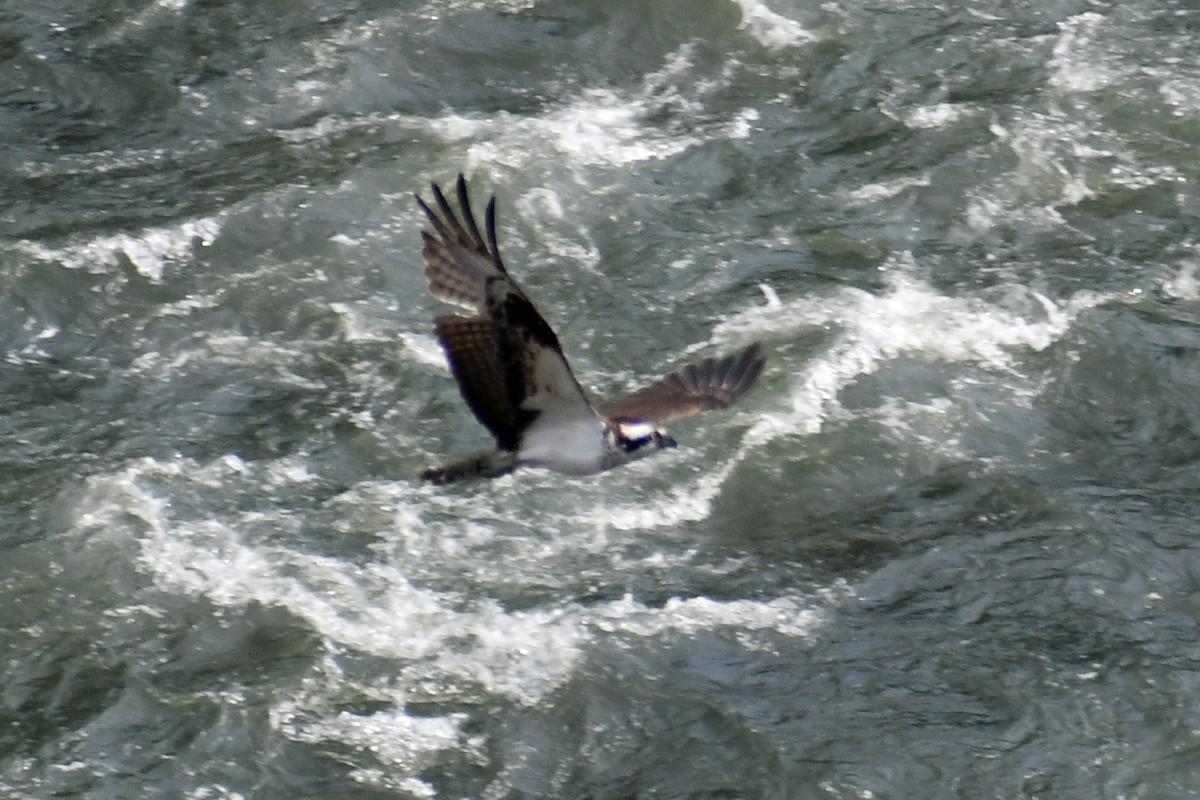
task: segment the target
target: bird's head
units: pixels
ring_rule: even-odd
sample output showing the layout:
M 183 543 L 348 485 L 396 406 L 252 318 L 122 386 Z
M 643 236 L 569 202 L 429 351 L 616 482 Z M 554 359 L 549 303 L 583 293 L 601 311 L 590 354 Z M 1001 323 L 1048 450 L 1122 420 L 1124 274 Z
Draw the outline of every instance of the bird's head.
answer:
M 623 453 L 626 460 L 635 460 L 652 454 L 664 448 L 673 448 L 677 446 L 676 441 L 666 433 L 666 431 L 650 422 L 638 421 L 634 422 L 615 422 L 610 429 L 613 443 L 616 449 Z

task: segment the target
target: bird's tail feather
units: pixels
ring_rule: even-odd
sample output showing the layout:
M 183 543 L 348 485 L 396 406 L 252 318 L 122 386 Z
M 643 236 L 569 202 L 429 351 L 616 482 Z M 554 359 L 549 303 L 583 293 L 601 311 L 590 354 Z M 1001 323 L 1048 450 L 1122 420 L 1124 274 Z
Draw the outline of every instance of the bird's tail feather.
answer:
M 495 478 L 511 472 L 517 465 L 517 455 L 515 451 L 505 450 L 488 450 L 441 467 L 433 467 L 425 470 L 421 476 L 423 480 L 439 485 L 443 485 L 473 478 Z

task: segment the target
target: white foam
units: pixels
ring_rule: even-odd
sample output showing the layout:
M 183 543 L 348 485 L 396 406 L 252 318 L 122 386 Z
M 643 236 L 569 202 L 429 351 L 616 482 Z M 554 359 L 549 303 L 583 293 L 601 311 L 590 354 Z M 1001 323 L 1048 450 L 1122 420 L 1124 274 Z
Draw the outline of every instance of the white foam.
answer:
M 709 469 L 689 480 L 685 480 L 666 490 L 648 502 L 640 497 L 628 501 L 610 500 L 604 508 L 605 522 L 618 530 L 629 531 L 633 530 L 674 529 L 684 523 L 700 521 L 710 516 L 713 502 L 719 497 L 722 487 L 739 459 L 730 458 L 710 465 Z M 662 467 L 651 460 L 646 460 L 624 469 L 636 472 L 651 472 Z M 671 458 L 671 454 L 655 456 L 655 460 Z
M 192 337 L 168 352 L 149 350 L 137 356 L 129 365 L 129 373 L 157 383 L 169 383 L 183 376 L 193 377 L 201 373 L 207 374 L 219 367 L 227 367 L 231 376 L 237 374 L 225 388 L 204 394 L 205 409 L 219 412 L 224 409 L 240 407 L 249 389 L 243 382 L 256 369 L 259 377 L 268 377 L 274 384 L 306 391 L 327 391 L 328 385 L 293 367 L 307 358 L 302 349 L 288 343 L 277 343 L 243 335 L 223 333 L 208 333 Z
M 968 458 L 959 437 L 953 433 L 958 427 L 952 419 L 961 410 L 950 397 L 937 397 L 925 402 L 916 402 L 898 398 L 887 398 L 879 408 L 875 410 L 874 416 L 898 438 L 910 440 L 923 452 L 936 453 L 955 461 Z
M 973 107 L 957 103 L 940 103 L 932 105 L 916 107 L 905 118 L 905 122 L 909 127 L 917 129 L 930 129 L 943 128 L 958 120 L 969 112 Z
M 733 118 L 726 128 L 726 137 L 732 139 L 743 139 L 748 138 L 754 127 L 754 125 L 760 118 L 760 112 L 756 109 L 748 108 L 742 110 L 735 114 Z
M 777 294 L 772 287 L 765 283 L 759 283 L 758 287 L 763 294 L 768 308 L 773 309 L 777 309 L 782 307 L 782 302 Z
M 359 343 L 390 342 L 395 340 L 396 335 L 390 332 L 381 331 L 375 316 L 368 312 L 376 310 L 366 301 L 351 303 L 335 301 L 329 304 L 329 309 L 338 315 L 338 327 L 340 335 L 345 341 Z M 417 347 L 426 348 L 428 343 L 428 336 L 416 344 Z M 402 339 L 407 335 L 401 334 Z
M 28 317 L 22 325 L 22 330 L 28 338 L 25 345 L 18 350 L 9 350 L 5 352 L 4 358 L 7 363 L 18 365 L 33 362 L 38 362 L 52 357 L 43 345 L 59 336 L 61 329 L 54 325 L 46 326 L 41 321 Z
M 329 717 L 304 720 L 311 712 L 301 703 L 286 698 L 271 710 L 272 722 L 275 728 L 293 740 L 315 744 L 330 741 L 356 746 L 370 751 L 383 762 L 399 770 L 416 771 L 427 766 L 431 755 L 444 750 L 459 750 L 464 737 L 461 727 L 466 714 L 414 717 L 393 709 L 364 714 L 356 714 L 344 711 Z
M 748 310 L 717 327 L 713 337 L 778 334 L 802 328 L 825 327 L 837 330 L 825 350 L 792 380 L 786 394 L 790 409 L 765 413 L 748 431 L 744 447 L 758 446 L 777 437 L 819 432 L 827 419 L 845 416 L 837 400 L 842 389 L 897 357 L 909 355 L 973 365 L 1011 375 L 1015 374 L 1014 353 L 1044 349 L 1063 335 L 1080 313 L 1109 299 L 1103 295 L 1084 291 L 1060 302 L 1016 286 L 1013 291 L 1023 293 L 1041 313 L 1033 318 L 1024 317 L 1006 307 L 976 297 L 947 297 L 916 277 L 914 261 L 907 253 L 886 265 L 887 291 L 879 295 L 848 287 L 831 297 L 805 298 Z
M 1155 76 L 1161 80 L 1158 90 L 1165 102 L 1173 107 L 1172 114 L 1178 117 L 1192 116 L 1200 112 L 1200 86 L 1194 81 L 1180 79 L 1177 74 L 1167 70 L 1147 65 L 1145 69 L 1147 74 Z
M 687 42 L 667 56 L 662 67 L 645 75 L 638 90 L 586 89 L 576 97 L 529 117 L 504 112 L 480 118 L 452 114 L 433 120 L 414 120 L 448 141 L 467 144 L 467 170 L 472 171 L 483 165 L 500 165 L 522 171 L 534 163 L 543 172 L 550 152 L 570 169 L 615 167 L 628 168 L 640 163 L 667 158 L 711 139 L 746 138 L 759 118 L 758 108 L 746 107 L 714 121 L 705 122 L 703 99 L 734 81 L 734 71 L 728 67 L 718 78 L 692 78 L 695 45 Z M 663 113 L 669 118 L 686 118 L 687 124 L 647 123 L 649 117 Z
M 486 117 L 469 117 L 453 114 L 433 120 L 431 126 L 437 134 L 451 141 L 472 140 L 467 149 L 468 170 L 483 164 L 500 164 L 519 169 L 532 160 L 545 161 L 547 149 L 560 155 L 572 166 L 627 166 L 649 160 L 661 159 L 681 152 L 699 141 L 694 136 L 665 134 L 643 125 L 642 120 L 649 111 L 645 101 L 627 98 L 609 89 L 589 89 L 566 105 L 555 108 L 540 116 L 523 117 L 504 112 Z
M 1009 122 L 992 121 L 990 128 L 997 141 L 1007 144 L 1018 159 L 1015 167 L 972 191 L 967 203 L 967 222 L 975 231 L 1007 226 L 1036 231 L 1062 227 L 1069 224 L 1059 208 L 1078 204 L 1111 185 L 1140 189 L 1156 185 L 1186 183 L 1186 178 L 1174 166 L 1149 163 L 1139 148 L 1127 146 L 1125 135 L 1112 129 L 1101 110 L 1092 108 L 1090 98 L 1076 96 L 1122 86 L 1135 78 L 1139 84 L 1147 77 L 1161 79 L 1160 90 L 1177 108 L 1187 106 L 1190 97 L 1200 97 L 1191 86 L 1182 95 L 1172 92 L 1170 73 L 1148 66 L 1133 76 L 1128 65 L 1135 61 L 1114 59 L 1109 20 L 1098 12 L 1084 12 L 1059 23 L 1059 33 L 1048 65 L 1051 70 L 1050 85 L 1069 96 L 1068 102 L 1053 102 L 1022 111 Z
M 741 12 L 743 18 L 738 28 L 746 31 L 766 47 L 777 49 L 801 45 L 815 40 L 817 37 L 797 22 L 771 10 L 763 0 L 733 0 Z
M 443 371 L 449 371 L 444 351 L 435 336 L 407 333 L 400 333 L 397 337 L 404 347 L 407 356 L 417 363 Z
M 535 188 L 517 198 L 515 205 L 525 219 L 539 228 L 538 241 L 554 259 L 566 259 L 576 265 L 593 270 L 600 265 L 600 252 L 586 225 L 579 221 L 572 225 L 570 238 L 560 234 L 559 227 L 567 216 L 559 193 L 547 188 Z
M 672 598 L 661 608 L 646 607 L 627 594 L 623 599 L 596 608 L 593 624 L 597 629 L 607 632 L 622 632 L 644 637 L 655 637 L 667 632 L 690 634 L 722 628 L 735 629 L 744 635 L 738 640 L 751 649 L 769 647 L 766 641 L 757 639 L 754 633 L 766 631 L 802 639 L 810 636 L 823 621 L 823 614 L 806 600 L 794 597 L 782 597 L 769 600 L 741 600 L 719 601 L 706 597 Z
M 582 503 L 565 508 L 520 508 L 521 495 L 492 482 L 497 494 L 448 498 L 445 492 L 409 484 L 361 484 L 333 503 L 338 535 L 354 536 L 365 519 L 372 528 L 368 561 L 304 550 L 300 532 L 313 521 L 285 504 L 263 502 L 249 509 L 223 499 L 246 491 L 287 496 L 306 492 L 315 479 L 303 457 L 255 462 L 228 455 L 203 463 L 186 458 L 142 459 L 113 474 L 91 476 L 74 501 L 73 535 L 104 547 L 136 548 L 135 567 L 153 581 L 153 590 L 235 610 L 257 605 L 285 609 L 314 631 L 326 652 L 299 689 L 274 700 L 270 723 L 283 736 L 306 743 L 334 742 L 371 751 L 383 767 L 358 769 L 355 780 L 424 797 L 433 791 L 419 775 L 447 751 L 485 754 L 486 743 L 464 730 L 464 714 L 409 714 L 408 704 L 443 697 L 496 696 L 518 704 L 535 706 L 573 677 L 586 655 L 613 639 L 714 633 L 735 639 L 743 648 L 773 650 L 781 637 L 806 638 L 822 621 L 809 599 L 797 593 L 763 600 L 680 598 L 655 608 L 628 595 L 612 601 L 583 604 L 567 600 L 513 610 L 490 598 L 489 585 L 539 585 L 546 568 L 601 553 L 619 568 L 621 547 L 613 547 L 602 513 L 603 484 L 580 482 Z M 349 674 L 341 668 L 348 650 L 386 659 L 393 665 L 388 676 Z M 372 711 L 352 712 L 331 699 L 349 694 L 375 699 Z M 493 553 L 515 524 L 514 557 L 498 562 Z M 702 477 L 709 495 L 719 491 L 720 478 Z M 702 502 L 692 512 L 696 519 L 708 512 Z M 554 536 L 538 537 L 538 529 L 555 530 Z M 383 508 L 395 508 L 390 527 Z M 130 604 L 155 603 L 133 596 Z M 686 497 L 663 498 L 667 506 Z
M 136 540 L 140 553 L 137 562 L 161 590 L 200 597 L 219 606 L 242 607 L 253 604 L 282 607 L 305 621 L 336 649 L 351 649 L 395 660 L 399 686 L 417 687 L 433 683 L 470 692 L 474 686 L 520 703 L 533 704 L 566 681 L 597 634 L 618 630 L 642 636 L 669 630 L 690 632 L 731 627 L 791 636 L 805 635 L 815 621 L 801 597 L 784 597 L 769 601 L 680 600 L 660 609 L 642 606 L 631 598 L 585 606 L 572 603 L 509 611 L 488 598 L 467 599 L 457 592 L 417 586 L 409 572 L 417 564 L 455 576 L 466 561 L 483 570 L 493 569 L 485 554 L 497 532 L 481 525 L 474 536 L 462 532 L 471 519 L 429 520 L 429 505 L 395 496 L 400 550 L 365 565 L 289 547 L 287 533 L 297 531 L 302 521 L 286 512 L 265 511 L 183 514 L 172 497 L 191 492 L 190 484 L 214 487 L 305 485 L 313 479 L 302 463 L 267 465 L 226 458 L 204 465 L 178 458 L 165 461 L 145 459 L 116 474 L 89 478 L 78 504 L 77 530 Z M 519 579 L 521 568 L 540 569 L 542 560 L 569 552 L 582 543 L 568 536 L 546 542 L 547 552 L 504 564 L 507 579 Z M 401 706 L 405 697 L 392 697 Z
M 1007 129 L 996 122 L 990 126 L 998 141 L 1006 143 L 1017 158 L 1016 167 L 993 180 L 991 185 L 972 191 L 967 202 L 966 216 L 969 226 L 976 230 L 986 230 L 999 226 L 1017 226 L 1034 230 L 1056 228 L 1067 224 L 1057 206 L 1073 206 L 1095 194 L 1088 181 L 1091 162 L 1103 162 L 1107 181 L 1122 182 L 1122 174 L 1146 175 L 1155 168 L 1141 166 L 1136 157 L 1123 151 L 1117 143 L 1105 141 L 1103 132 L 1081 119 L 1069 117 L 1059 112 L 1047 114 L 1031 113 L 1021 115 Z M 1151 182 L 1172 177 L 1165 174 L 1152 178 Z
M 927 176 L 917 178 L 900 178 L 888 182 L 867 184 L 861 187 L 846 192 L 847 197 L 852 203 L 875 202 L 890 199 L 913 187 L 924 187 L 930 185 L 930 180 Z
M 1097 12 L 1084 12 L 1059 23 L 1060 35 L 1054 47 L 1050 65 L 1051 71 L 1049 82 L 1053 85 L 1072 92 L 1088 92 L 1100 89 L 1111 84 L 1115 79 L 1109 57 L 1105 58 L 1103 49 L 1094 46 L 1098 33 L 1106 24 L 1105 18 Z
M 1181 265 L 1175 276 L 1164 282 L 1162 287 L 1164 294 L 1177 299 L 1195 301 L 1200 299 L 1200 285 L 1197 280 L 1196 274 L 1197 270 L 1197 261 L 1188 261 Z
M 59 263 L 68 268 L 98 272 L 118 265 L 122 256 L 128 260 L 140 274 L 152 282 L 161 282 L 166 264 L 189 256 L 197 242 L 202 246 L 212 245 L 221 228 L 219 221 L 213 217 L 183 221 L 175 226 L 145 228 L 135 234 L 121 233 L 96 237 L 82 243 L 59 248 L 50 247 L 39 242 L 23 241 L 19 244 L 27 253 L 41 260 Z

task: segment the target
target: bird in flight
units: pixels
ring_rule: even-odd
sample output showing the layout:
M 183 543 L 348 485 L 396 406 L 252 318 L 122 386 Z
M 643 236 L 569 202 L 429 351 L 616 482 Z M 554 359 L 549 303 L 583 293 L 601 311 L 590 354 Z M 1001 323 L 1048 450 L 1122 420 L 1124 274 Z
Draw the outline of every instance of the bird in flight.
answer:
M 497 246 L 494 196 L 487 205 L 484 238 L 473 214 L 464 177 L 460 174 L 457 181 L 458 214 L 436 183 L 431 186 L 436 208 L 415 197 L 434 231 L 422 230 L 425 273 L 432 296 L 470 311 L 470 315 L 450 314 L 435 317 L 436 330 L 464 400 L 495 439 L 496 447 L 444 466 L 426 469 L 421 478 L 438 485 L 470 478 L 502 476 L 519 467 L 540 467 L 571 475 L 595 474 L 677 446 L 661 425 L 711 409 L 727 407 L 745 395 L 759 378 L 766 361 L 758 341 L 731 356 L 705 359 L 677 370 L 639 390 L 594 406 L 572 373 L 554 331 L 508 273 Z

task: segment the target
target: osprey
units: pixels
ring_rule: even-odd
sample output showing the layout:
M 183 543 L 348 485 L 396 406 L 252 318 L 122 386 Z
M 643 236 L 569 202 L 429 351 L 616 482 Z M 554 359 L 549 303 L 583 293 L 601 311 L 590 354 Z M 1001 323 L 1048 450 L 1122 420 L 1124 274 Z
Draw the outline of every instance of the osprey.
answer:
M 436 330 L 464 400 L 496 440 L 496 447 L 451 464 L 426 470 L 421 477 L 438 485 L 474 477 L 498 477 L 520 466 L 541 467 L 572 475 L 594 474 L 647 456 L 677 444 L 660 425 L 710 409 L 727 407 L 747 393 L 757 380 L 766 362 L 759 342 L 722 359 L 709 358 L 683 368 L 631 394 L 593 406 L 570 369 L 556 335 L 509 274 L 497 249 L 494 196 L 486 208 L 486 240 L 481 233 L 470 207 L 464 176 L 458 175 L 457 196 L 461 219 L 436 183 L 431 186 L 437 210 L 415 197 L 436 233 L 422 231 L 425 272 L 432 296 L 471 311 L 471 316 L 447 315 L 435 317 Z

